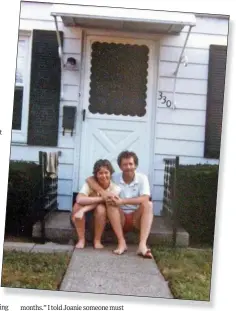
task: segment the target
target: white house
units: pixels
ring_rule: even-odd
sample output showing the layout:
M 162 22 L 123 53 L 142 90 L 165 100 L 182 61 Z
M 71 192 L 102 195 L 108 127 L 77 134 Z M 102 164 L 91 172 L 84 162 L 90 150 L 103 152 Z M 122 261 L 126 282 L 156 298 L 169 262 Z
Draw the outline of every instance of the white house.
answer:
M 98 158 L 109 158 L 117 171 L 116 159 L 119 152 L 125 149 L 133 150 L 138 154 L 140 162 L 139 170 L 149 175 L 156 215 L 160 215 L 162 206 L 164 175 L 164 158 L 180 155 L 180 163 L 188 164 L 201 163 L 218 163 L 219 159 L 224 89 L 224 85 L 229 17 L 225 16 L 160 11 L 98 6 L 80 5 L 61 4 L 58 0 L 58 4 L 33 1 L 22 1 L 21 6 L 13 119 L 11 153 L 11 160 L 38 161 L 38 151 L 60 151 L 58 201 L 60 210 L 71 210 L 73 192 L 77 192 L 87 176 L 91 175 L 93 164 Z M 74 113 L 72 106 L 75 110 L 74 130 L 63 128 L 63 120 Z

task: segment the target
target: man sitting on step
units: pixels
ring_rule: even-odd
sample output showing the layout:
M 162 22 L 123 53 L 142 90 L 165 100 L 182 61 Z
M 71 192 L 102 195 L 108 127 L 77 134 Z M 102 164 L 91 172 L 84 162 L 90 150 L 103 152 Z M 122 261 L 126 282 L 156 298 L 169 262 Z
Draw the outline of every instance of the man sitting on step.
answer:
M 136 169 L 138 165 L 138 157 L 134 152 L 122 151 L 118 157 L 117 161 L 122 173 L 113 173 L 112 178 L 113 182 L 121 188 L 121 191 L 119 197 L 101 188 L 92 176 L 88 178 L 87 182 L 91 188 L 102 196 L 106 202 L 107 214 L 109 220 L 118 240 L 118 246 L 114 251 L 114 253 L 119 255 L 123 253 L 127 250 L 126 242 L 124 237 L 124 233 L 137 229 L 140 231 L 140 236 L 137 254 L 147 258 L 153 258 L 150 250 L 147 246 L 147 240 L 151 229 L 153 218 L 153 205 L 150 199 L 150 187 L 148 179 L 146 175 L 136 172 Z

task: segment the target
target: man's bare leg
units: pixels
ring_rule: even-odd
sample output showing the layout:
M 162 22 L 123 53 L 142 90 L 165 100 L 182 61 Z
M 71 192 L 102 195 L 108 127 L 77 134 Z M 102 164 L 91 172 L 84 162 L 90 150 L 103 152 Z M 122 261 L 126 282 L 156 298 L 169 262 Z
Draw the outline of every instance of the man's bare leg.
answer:
M 147 244 L 147 240 L 149 236 L 150 233 L 153 220 L 153 206 L 152 202 L 148 201 L 140 205 L 140 207 L 134 213 L 134 226 L 138 229 L 140 230 L 140 239 L 139 243 L 138 250 L 137 252 L 142 254 L 145 255 L 148 249 Z
M 104 247 L 101 242 L 101 238 L 106 224 L 106 209 L 105 205 L 101 204 L 100 204 L 96 207 L 94 215 L 95 221 L 95 229 L 94 244 L 94 248 L 98 249 L 102 249 Z
M 124 215 L 120 208 L 115 206 L 109 205 L 107 205 L 107 215 L 113 229 L 117 238 L 118 242 L 118 246 L 113 252 L 116 254 L 120 255 L 126 251 L 127 249 L 127 247 L 123 232 L 123 228 L 125 220 Z

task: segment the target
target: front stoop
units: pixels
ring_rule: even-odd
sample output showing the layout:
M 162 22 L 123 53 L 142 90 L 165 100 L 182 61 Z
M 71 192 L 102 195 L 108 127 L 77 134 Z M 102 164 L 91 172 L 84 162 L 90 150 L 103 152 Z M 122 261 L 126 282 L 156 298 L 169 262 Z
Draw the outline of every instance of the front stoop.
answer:
M 64 244 L 74 244 L 77 239 L 75 228 L 71 225 L 70 218 L 71 212 L 57 211 L 52 213 L 46 221 L 45 228 L 46 239 L 52 242 Z M 148 242 L 149 246 L 156 245 L 171 245 L 172 241 L 172 231 L 170 227 L 164 221 L 163 217 L 155 216 L 152 227 Z M 177 233 L 176 245 L 179 247 L 189 247 L 189 234 L 182 228 L 178 228 Z M 116 243 L 116 238 L 112 230 L 109 229 L 104 231 L 103 238 L 103 243 Z M 128 244 L 137 244 L 139 236 L 138 232 L 131 232 L 126 234 L 126 240 Z M 37 239 L 41 237 L 41 228 L 39 222 L 34 225 L 33 230 L 33 238 Z M 88 242 L 92 242 L 92 238 L 93 234 L 86 229 L 86 238 Z

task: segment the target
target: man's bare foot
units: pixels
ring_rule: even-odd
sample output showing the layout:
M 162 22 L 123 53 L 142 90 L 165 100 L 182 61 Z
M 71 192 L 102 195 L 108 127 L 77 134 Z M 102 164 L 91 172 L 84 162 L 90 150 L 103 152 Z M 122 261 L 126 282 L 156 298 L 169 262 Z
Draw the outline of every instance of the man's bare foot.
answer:
M 83 210 L 79 210 L 75 215 L 75 218 L 82 219 L 84 215 L 84 211 Z
M 104 245 L 99 241 L 94 241 L 94 248 L 97 249 L 103 249 L 104 247 Z
M 139 244 L 137 252 L 137 254 L 143 254 L 143 255 L 147 252 L 148 248 L 147 245 L 143 244 Z
M 85 241 L 84 240 L 80 240 L 76 245 L 75 248 L 79 249 L 83 249 L 85 246 Z
M 140 255 L 145 258 L 153 258 L 151 251 L 146 245 L 139 245 L 137 252 L 137 255 Z
M 127 251 L 127 246 L 125 241 L 120 243 L 119 242 L 117 249 L 114 250 L 113 253 L 119 255 L 120 255 Z

